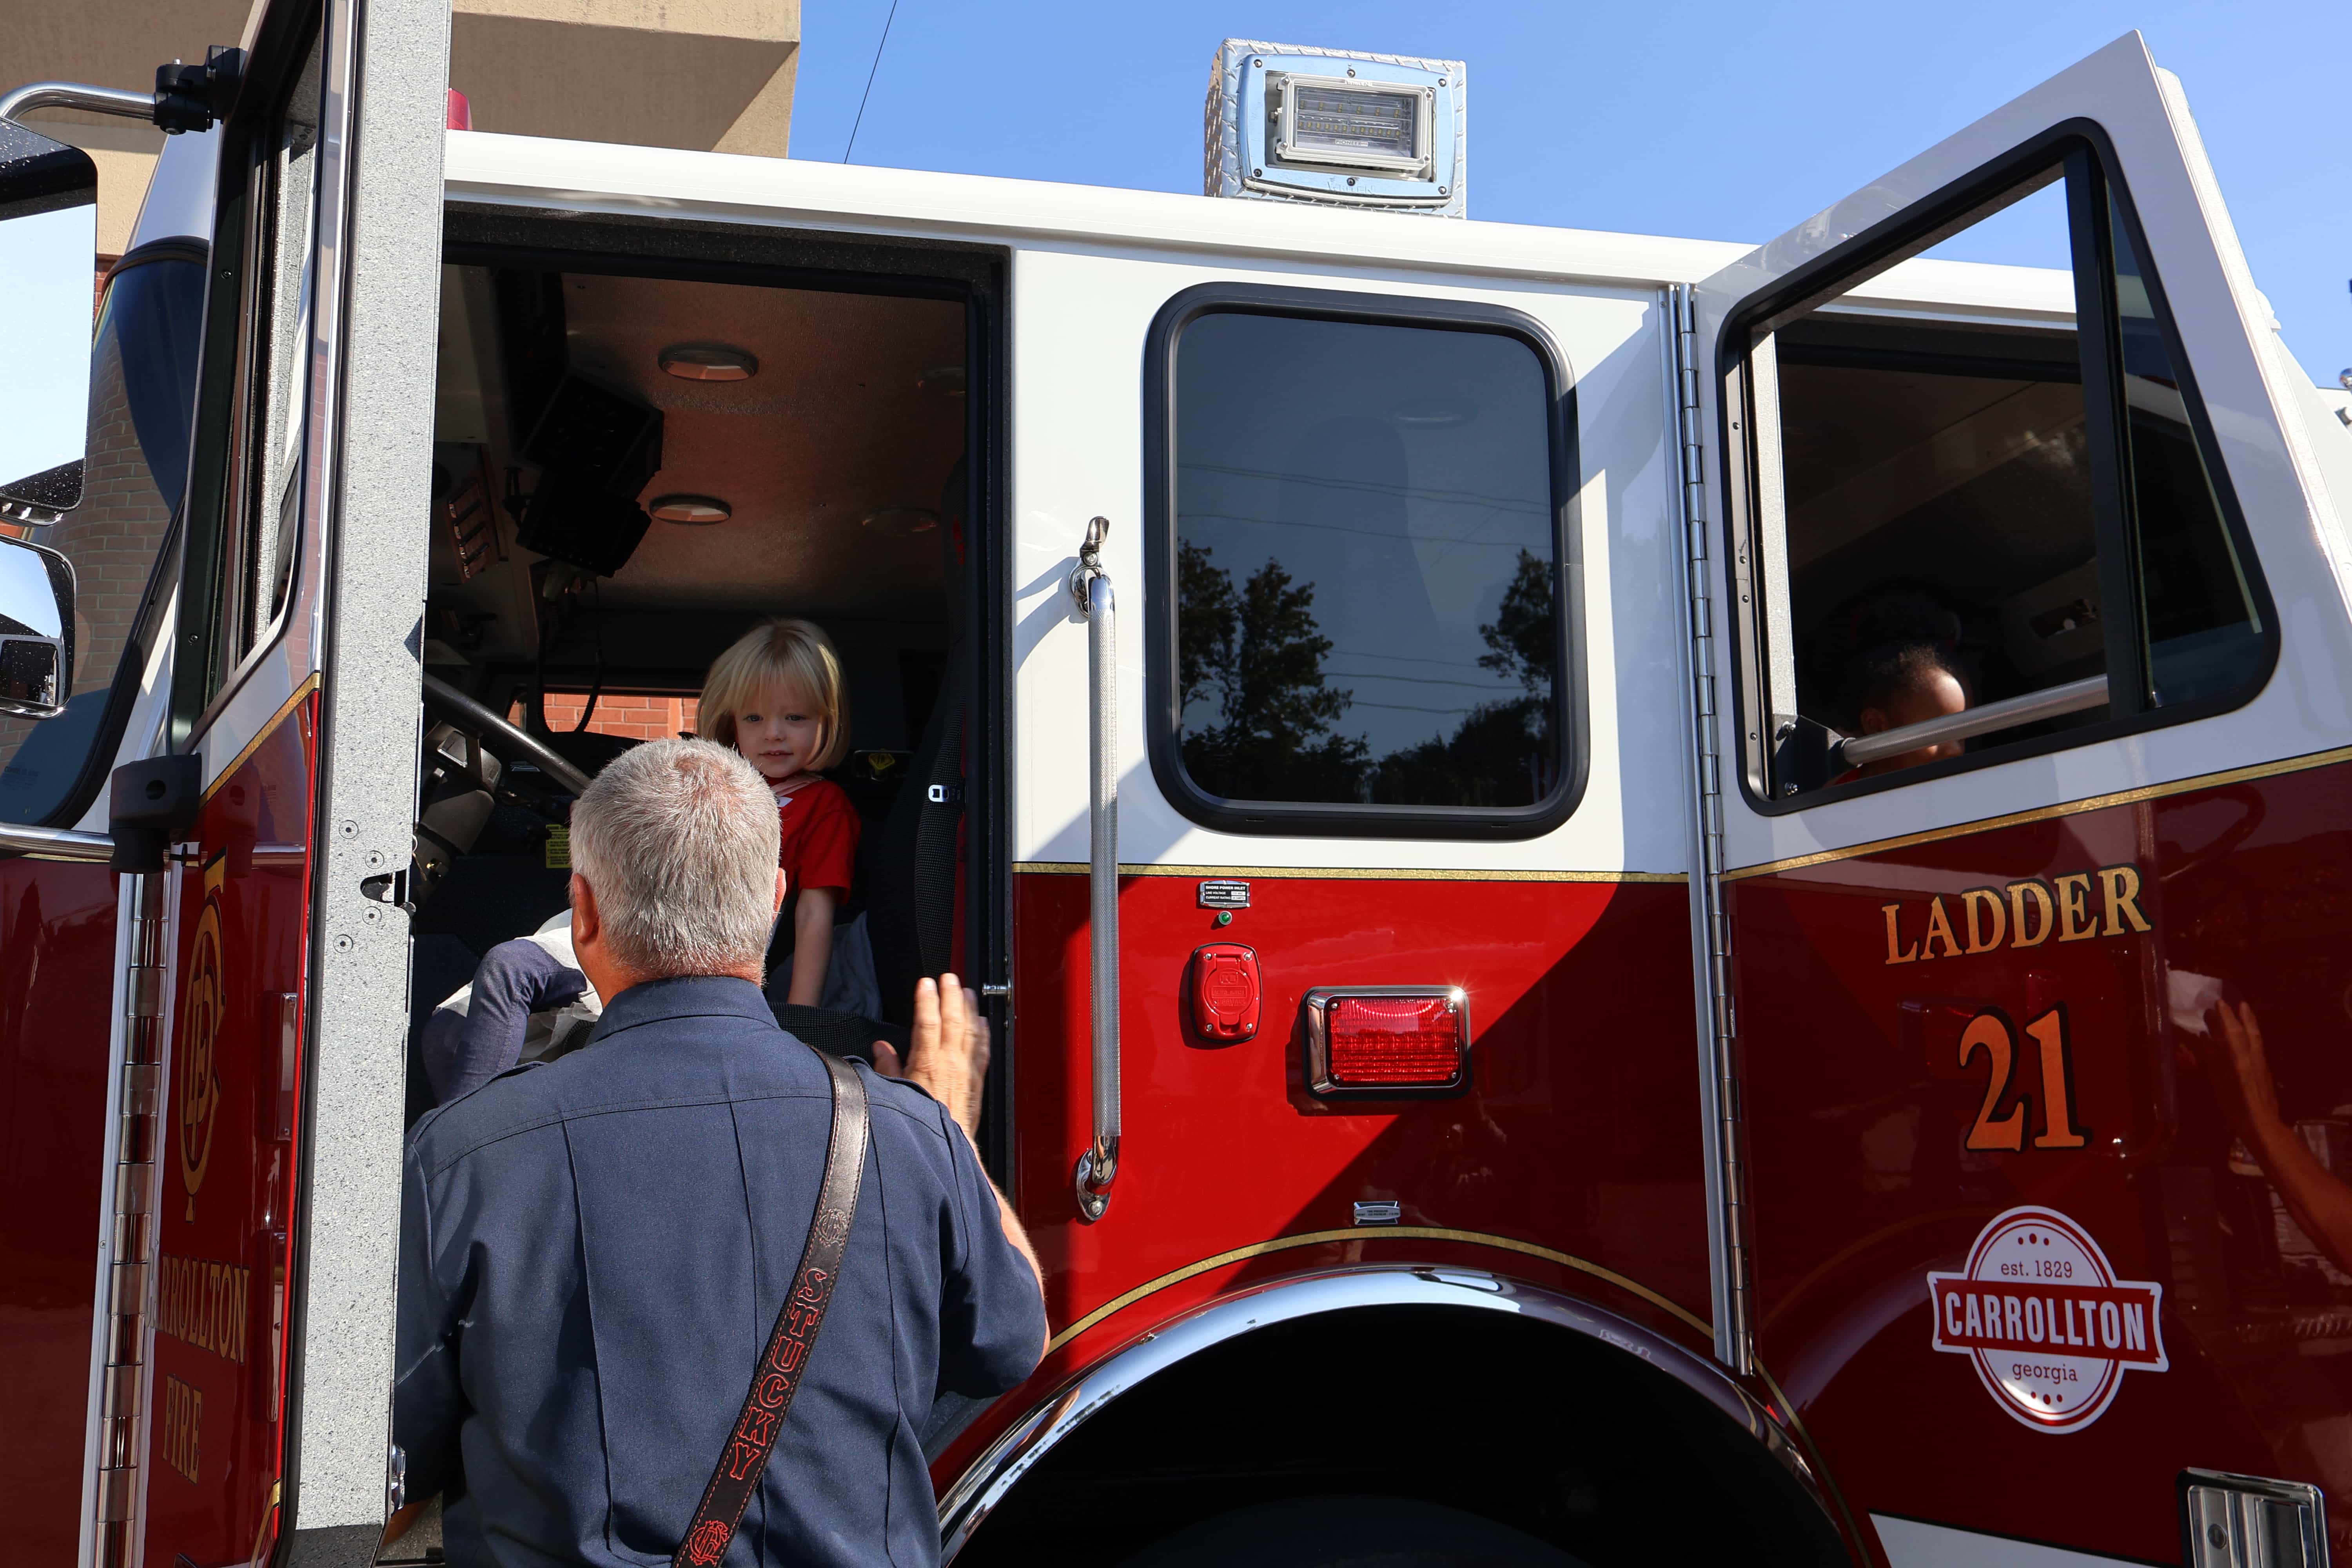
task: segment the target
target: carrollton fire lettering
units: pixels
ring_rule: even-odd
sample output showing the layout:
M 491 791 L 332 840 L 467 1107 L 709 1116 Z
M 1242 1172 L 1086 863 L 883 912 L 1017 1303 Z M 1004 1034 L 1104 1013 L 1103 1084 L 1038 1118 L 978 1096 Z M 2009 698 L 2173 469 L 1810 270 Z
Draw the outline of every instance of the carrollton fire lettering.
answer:
M 198 1481 L 203 1393 L 199 1390 L 167 1373 L 164 1389 L 162 1455 L 172 1469 L 192 1484 Z
M 235 1265 L 164 1255 L 161 1259 L 156 1326 L 159 1331 L 239 1363 L 246 1362 L 250 1270 Z
M 1886 945 L 1885 964 L 1897 964 L 1979 954 L 2000 949 L 2031 949 L 2054 939 L 2063 942 L 2148 932 L 2152 927 L 2139 903 L 2143 878 L 2136 866 L 2121 864 L 2046 879 L 2031 879 L 1964 890 L 1948 900 L 1944 894 L 1929 898 L 1924 916 L 1907 913 L 1902 901 L 1882 905 Z

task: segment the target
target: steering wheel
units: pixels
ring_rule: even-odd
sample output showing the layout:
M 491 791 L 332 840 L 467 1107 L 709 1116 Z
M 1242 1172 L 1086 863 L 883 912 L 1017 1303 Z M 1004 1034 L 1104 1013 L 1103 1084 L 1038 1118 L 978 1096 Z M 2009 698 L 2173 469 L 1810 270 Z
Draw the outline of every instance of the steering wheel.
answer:
M 527 762 L 575 798 L 586 792 L 591 778 L 538 739 L 486 706 L 427 672 L 423 678 L 424 696 L 454 727 L 471 737 L 485 749 L 506 762 Z

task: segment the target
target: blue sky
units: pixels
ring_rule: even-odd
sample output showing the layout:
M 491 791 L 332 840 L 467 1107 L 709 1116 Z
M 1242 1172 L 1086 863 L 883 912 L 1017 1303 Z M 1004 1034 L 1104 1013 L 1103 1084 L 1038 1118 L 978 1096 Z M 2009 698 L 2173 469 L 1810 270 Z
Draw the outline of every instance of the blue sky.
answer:
M 1370 0 L 1207 0 L 1190 5 L 1056 0 L 901 0 L 853 154 L 856 163 L 1197 193 L 1200 186 L 1202 104 L 1213 49 L 1226 36 L 1465 59 L 1470 69 L 1470 215 L 1483 219 L 1750 241 L 1767 239 L 2124 32 L 2141 29 L 2159 63 L 2181 76 L 2251 263 L 2305 368 L 2326 381 L 2352 358 L 2352 5 L 2275 0 L 2264 5 L 2109 4 L 2103 0 L 1972 0 L 1972 4 L 1433 4 Z M 842 157 L 890 0 L 806 0 L 793 132 L 794 156 Z M 1972 259 L 2037 261 L 1989 249 Z

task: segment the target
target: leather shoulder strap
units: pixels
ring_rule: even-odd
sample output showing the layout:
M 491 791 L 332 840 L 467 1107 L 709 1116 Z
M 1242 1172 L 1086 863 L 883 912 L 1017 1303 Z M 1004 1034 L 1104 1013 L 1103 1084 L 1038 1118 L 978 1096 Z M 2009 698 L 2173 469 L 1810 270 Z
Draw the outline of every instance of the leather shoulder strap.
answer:
M 797 1273 L 752 1375 L 751 1388 L 689 1526 L 672 1560 L 673 1568 L 711 1568 L 724 1559 L 751 1498 L 759 1485 L 815 1342 L 843 1261 L 857 1204 L 869 1132 L 866 1091 L 853 1067 L 826 1054 L 816 1053 L 828 1070 L 832 1087 L 832 1124 L 821 1191 Z

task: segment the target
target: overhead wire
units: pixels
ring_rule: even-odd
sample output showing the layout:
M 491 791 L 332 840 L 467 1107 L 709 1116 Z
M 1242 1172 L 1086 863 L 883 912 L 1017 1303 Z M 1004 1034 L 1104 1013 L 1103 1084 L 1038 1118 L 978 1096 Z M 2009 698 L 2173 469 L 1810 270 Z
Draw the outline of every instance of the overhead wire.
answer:
M 886 47 L 899 0 L 893 0 L 869 71 L 869 75 L 853 126 L 853 130 L 841 161 L 845 163 L 849 161 L 878 68 L 879 61 Z

